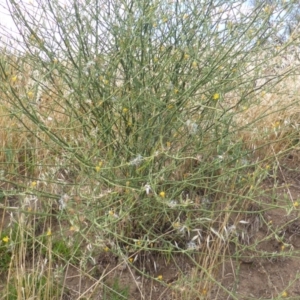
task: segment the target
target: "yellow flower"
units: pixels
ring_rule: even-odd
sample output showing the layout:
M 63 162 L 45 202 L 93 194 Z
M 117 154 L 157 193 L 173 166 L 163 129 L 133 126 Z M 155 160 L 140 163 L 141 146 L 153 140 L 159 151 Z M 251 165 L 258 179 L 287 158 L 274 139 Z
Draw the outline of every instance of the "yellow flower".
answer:
M 189 55 L 187 54 L 185 54 L 184 57 L 185 60 L 189 59 Z
M 297 201 L 296 200 L 293 204 L 295 208 L 299 207 L 299 202 Z
M 13 76 L 11 79 L 11 82 L 16 82 L 17 80 L 17 76 Z
M 161 276 L 160 274 L 158 277 L 157 275 L 157 280 L 162 280 L 163 278 L 162 274 Z
M 101 169 L 103 162 L 101 161 L 100 160 L 98 164 L 95 168 L 97 173 L 98 172 L 101 170 Z
M 129 262 L 133 263 L 131 262 L 133 262 L 133 258 L 131 256 L 129 259 Z
M 34 94 L 32 91 L 29 91 L 27 94 L 27 95 L 29 98 L 33 98 Z
M 165 198 L 165 192 L 163 191 L 162 190 L 159 194 L 160 197 Z
M 51 236 L 52 234 L 51 229 L 48 229 L 47 233 L 46 234 L 47 236 Z
M 10 237 L 6 236 L 2 238 L 2 240 L 4 243 L 8 243 L 9 242 L 9 238 Z
M 174 89 L 174 93 L 176 94 L 180 91 L 178 89 Z
M 104 249 L 105 252 L 108 252 L 110 250 L 109 247 L 106 246 Z
M 272 13 L 271 12 L 271 7 L 272 6 L 268 5 L 264 8 L 264 11 L 268 14 Z
M 36 183 L 38 182 L 34 181 L 32 182 L 31 183 L 31 187 L 33 188 L 38 184 Z
M 198 63 L 195 61 L 193 61 L 192 66 L 195 70 L 198 66 Z
M 79 227 L 75 225 L 76 226 L 71 226 L 69 230 L 72 232 L 79 232 Z
M 285 291 L 283 291 L 281 295 L 284 299 L 285 298 L 288 297 L 288 293 Z
M 123 113 L 127 113 L 128 112 L 128 108 L 124 107 L 126 108 L 123 108 L 122 112 L 123 110 Z
M 218 100 L 220 98 L 220 94 L 219 93 L 215 93 L 213 96 L 213 100 Z
M 172 224 L 174 228 L 175 229 L 179 229 L 181 225 L 180 222 L 176 222 Z
M 167 148 L 170 148 L 171 146 L 171 142 L 167 142 L 166 144 Z

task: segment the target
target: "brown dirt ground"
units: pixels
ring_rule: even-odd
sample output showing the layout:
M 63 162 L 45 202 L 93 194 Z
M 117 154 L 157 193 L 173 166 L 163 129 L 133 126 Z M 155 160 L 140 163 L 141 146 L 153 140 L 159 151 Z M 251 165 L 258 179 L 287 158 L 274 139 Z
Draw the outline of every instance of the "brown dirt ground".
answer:
M 230 248 L 231 259 L 224 263 L 220 277 L 220 281 L 225 288 L 233 292 L 236 298 L 240 300 L 253 299 L 273 299 L 279 296 L 290 299 L 300 299 L 300 217 L 299 219 L 300 208 L 293 209 L 292 202 L 299 201 L 300 197 L 300 173 L 298 167 L 300 159 L 296 156 L 290 155 L 287 159 L 282 161 L 277 176 L 272 176 L 262 184 L 262 190 L 265 191 L 262 201 L 262 205 L 266 207 L 271 204 L 275 204 L 279 208 L 268 209 L 263 213 L 263 217 L 268 223 L 260 224 L 251 237 L 245 250 L 239 252 L 240 255 L 238 260 L 234 260 L 234 252 L 238 249 Z M 213 299 L 217 300 L 234 298 L 225 293 L 222 293 L 219 289 L 212 292 L 208 299 Z M 292 209 L 289 211 L 280 207 L 287 207 L 287 201 L 290 201 Z M 276 192 L 272 196 L 267 193 L 272 190 Z M 287 255 L 278 256 L 279 253 Z M 253 244 L 253 251 L 250 250 Z

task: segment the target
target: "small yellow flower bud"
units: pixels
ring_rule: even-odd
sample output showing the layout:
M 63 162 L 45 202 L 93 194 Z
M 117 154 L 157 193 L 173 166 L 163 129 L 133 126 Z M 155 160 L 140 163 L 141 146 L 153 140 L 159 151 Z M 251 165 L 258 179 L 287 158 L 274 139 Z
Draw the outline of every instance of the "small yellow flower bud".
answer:
M 29 91 L 27 94 L 27 95 L 29 98 L 33 98 L 34 94 L 32 91 Z
M 9 238 L 10 237 L 6 236 L 2 238 L 2 240 L 4 243 L 8 243 L 9 242 Z
M 32 188 L 36 187 L 37 183 L 38 182 L 34 181 L 32 183 L 31 181 L 31 186 Z
M 165 192 L 163 191 L 162 190 L 159 194 L 159 195 L 161 198 L 165 198 Z
M 288 293 L 285 291 L 283 292 L 282 292 L 281 296 L 284 298 L 288 297 Z
M 172 224 L 174 229 L 179 229 L 181 225 L 180 222 L 175 222 Z
M 215 93 L 213 96 L 213 100 L 218 100 L 220 98 L 220 94 L 219 93 Z

